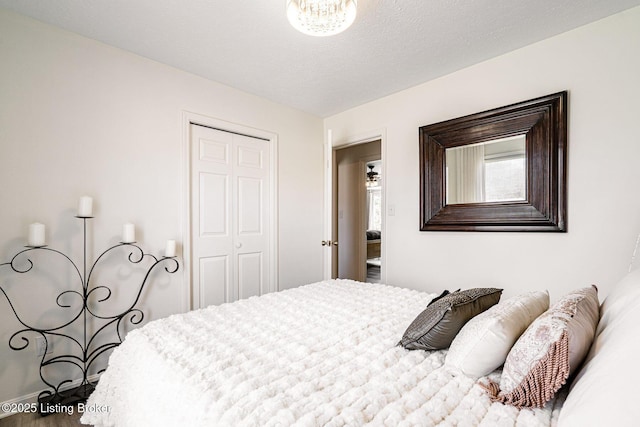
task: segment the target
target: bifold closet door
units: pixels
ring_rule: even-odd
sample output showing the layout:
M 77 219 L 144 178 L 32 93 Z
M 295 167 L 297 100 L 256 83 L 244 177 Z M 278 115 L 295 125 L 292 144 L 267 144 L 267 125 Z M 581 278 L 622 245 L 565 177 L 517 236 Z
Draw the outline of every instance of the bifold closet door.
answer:
M 270 183 L 269 144 L 266 140 L 191 124 L 191 213 L 192 269 L 194 304 L 195 308 L 220 304 L 265 293 L 269 290 L 270 240 L 269 230 L 270 200 Z

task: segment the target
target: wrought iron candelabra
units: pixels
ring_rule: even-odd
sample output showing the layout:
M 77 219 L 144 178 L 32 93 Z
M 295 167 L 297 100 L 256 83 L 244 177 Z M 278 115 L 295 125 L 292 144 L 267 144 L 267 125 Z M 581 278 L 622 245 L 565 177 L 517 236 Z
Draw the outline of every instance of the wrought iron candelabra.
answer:
M 0 287 L 16 318 L 23 328 L 11 335 L 8 346 L 15 351 L 25 350 L 30 344 L 29 334 L 35 334 L 43 339 L 45 346 L 40 362 L 39 375 L 48 388 L 38 394 L 38 406 L 41 414 L 45 415 L 51 413 L 46 409 L 51 405 L 69 405 L 86 400 L 95 388 L 96 382 L 89 379 L 89 371 L 99 356 L 121 344 L 124 337 L 123 329 L 127 321 L 132 325 L 139 325 L 144 320 L 144 313 L 136 307 L 152 272 L 163 264 L 165 272 L 173 274 L 180 268 L 176 258 L 172 256 L 159 258 L 145 252 L 134 242 L 121 242 L 107 249 L 98 256 L 89 268 L 87 261 L 87 222 L 92 216 L 77 216 L 83 223 L 83 250 L 82 269 L 68 256 L 61 251 L 45 246 L 28 246 L 13 257 L 10 262 L 0 264 L 0 268 L 8 267 L 16 273 L 25 274 L 33 269 L 34 265 L 28 254 L 34 251 L 44 251 L 60 255 L 70 263 L 79 280 L 79 288 L 64 290 L 56 298 L 57 307 L 70 310 L 71 320 L 57 326 L 44 328 L 32 326 L 21 317 L 4 288 Z M 123 247 L 130 250 L 127 259 L 132 264 L 141 264 L 146 259 L 151 263 L 136 290 L 135 300 L 123 311 L 116 315 L 106 316 L 97 314 L 97 309 L 90 304 L 89 299 L 97 291 L 105 294 L 101 298 L 95 295 L 96 305 L 108 301 L 112 295 L 111 289 L 105 285 L 92 286 L 92 275 L 97 265 L 103 257 L 115 249 Z M 46 379 L 45 367 L 64 363 L 77 367 L 81 373 L 81 384 L 73 388 L 72 384 L 80 378 L 67 379 L 57 383 Z M 68 354 L 50 356 L 48 350 L 55 337 L 57 347 L 58 341 L 66 339 L 73 350 Z M 63 332 L 72 325 L 82 325 L 82 336 L 76 337 Z M 76 308 L 62 300 L 64 295 L 76 295 L 80 303 Z M 88 321 L 98 319 L 100 325 L 92 334 L 88 329 Z M 104 368 L 96 373 L 101 374 Z

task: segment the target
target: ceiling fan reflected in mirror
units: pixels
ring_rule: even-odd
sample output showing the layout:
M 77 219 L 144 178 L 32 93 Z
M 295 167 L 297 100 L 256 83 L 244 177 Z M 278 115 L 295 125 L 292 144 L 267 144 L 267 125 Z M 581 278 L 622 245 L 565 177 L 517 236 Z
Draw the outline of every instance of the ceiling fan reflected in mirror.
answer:
M 376 187 L 380 185 L 380 178 L 379 173 L 374 171 L 375 165 L 371 164 L 370 164 L 366 166 L 369 168 L 369 172 L 366 173 L 367 177 L 366 182 L 366 186 L 369 187 Z

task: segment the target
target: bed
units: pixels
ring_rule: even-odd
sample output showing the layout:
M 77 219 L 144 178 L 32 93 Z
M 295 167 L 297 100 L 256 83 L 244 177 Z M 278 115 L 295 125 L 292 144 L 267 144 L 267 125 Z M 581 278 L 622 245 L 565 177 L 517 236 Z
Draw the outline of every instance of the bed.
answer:
M 483 385 L 489 380 L 500 381 L 501 371 L 497 370 L 482 378 L 473 379 L 443 364 L 448 351 L 409 351 L 397 344 L 406 328 L 436 295 L 402 288 L 343 280 L 332 280 L 177 315 L 155 321 L 129 333 L 122 345 L 114 351 L 96 389 L 87 402 L 87 408 L 105 408 L 109 410 L 85 412 L 81 422 L 98 426 L 290 426 L 434 426 L 496 426 L 547 426 L 556 424 L 567 392 L 566 387 L 542 408 L 519 408 L 491 401 Z

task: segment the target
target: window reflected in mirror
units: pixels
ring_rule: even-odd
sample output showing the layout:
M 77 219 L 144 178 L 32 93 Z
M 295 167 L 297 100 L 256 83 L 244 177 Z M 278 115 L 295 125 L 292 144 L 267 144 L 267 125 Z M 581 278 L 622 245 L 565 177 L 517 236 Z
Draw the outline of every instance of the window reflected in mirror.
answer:
M 382 217 L 381 188 L 380 186 L 376 187 L 371 187 L 367 189 L 367 230 L 381 230 Z
M 526 200 L 526 179 L 527 175 L 526 164 L 526 138 L 524 134 L 518 136 L 493 140 L 485 142 L 457 147 L 447 148 L 445 152 L 446 172 L 445 182 L 446 190 L 446 205 L 454 204 L 517 201 Z

